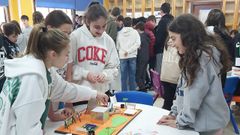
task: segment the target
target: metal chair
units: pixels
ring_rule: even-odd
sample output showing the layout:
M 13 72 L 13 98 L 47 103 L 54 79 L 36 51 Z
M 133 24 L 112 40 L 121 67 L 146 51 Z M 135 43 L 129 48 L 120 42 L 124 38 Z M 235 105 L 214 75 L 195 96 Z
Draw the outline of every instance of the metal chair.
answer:
M 226 80 L 224 87 L 224 90 L 223 90 L 225 98 L 230 110 L 230 119 L 233 126 L 234 130 L 236 134 L 239 134 L 239 131 L 238 126 L 235 119 L 233 115 L 233 113 L 230 107 L 231 102 L 233 98 L 234 92 L 236 89 L 239 81 L 239 77 L 228 77 Z
M 156 71 L 152 69 L 150 71 L 153 84 L 153 88 L 155 92 L 154 99 L 154 103 L 158 97 L 162 97 L 164 93 L 164 88 L 161 82 L 160 78 L 160 74 Z
M 115 93 L 115 95 L 118 103 L 119 102 L 123 102 L 138 103 L 147 105 L 151 105 L 152 107 L 153 103 L 153 99 L 152 95 L 148 94 L 150 93 L 135 91 L 121 91 L 123 92 L 119 92 Z

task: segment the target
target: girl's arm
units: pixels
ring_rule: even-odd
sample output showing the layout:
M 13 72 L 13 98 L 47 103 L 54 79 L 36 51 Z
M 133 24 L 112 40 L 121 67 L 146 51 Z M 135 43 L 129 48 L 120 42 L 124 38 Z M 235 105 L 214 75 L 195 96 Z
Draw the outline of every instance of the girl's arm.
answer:
M 106 104 L 108 100 L 108 96 L 105 94 L 99 93 L 95 90 L 92 90 L 91 88 L 84 86 L 72 83 L 70 83 L 66 81 L 53 69 L 51 69 L 51 76 L 53 81 L 52 85 L 52 90 L 50 95 L 50 99 L 57 102 L 59 101 L 66 102 L 70 103 L 75 102 L 88 100 L 92 98 L 96 98 L 96 99 L 104 104 Z

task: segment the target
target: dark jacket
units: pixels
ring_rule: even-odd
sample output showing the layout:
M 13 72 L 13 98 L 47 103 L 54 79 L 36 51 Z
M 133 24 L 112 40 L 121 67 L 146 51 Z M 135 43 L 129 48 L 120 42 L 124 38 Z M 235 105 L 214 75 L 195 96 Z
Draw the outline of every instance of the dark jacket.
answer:
M 117 24 L 113 18 L 111 17 L 109 17 L 107 21 L 106 33 L 113 39 L 116 44 L 116 40 L 118 31 Z
M 154 47 L 156 39 L 154 33 L 153 34 L 154 28 L 154 24 L 149 21 L 147 23 L 146 21 L 144 28 L 145 26 L 145 31 L 148 35 L 150 37 L 149 52 L 150 57 L 154 57 L 155 56 Z
M 149 58 L 149 49 L 150 39 L 149 35 L 145 32 L 140 34 L 141 44 L 139 49 L 138 50 L 138 51 L 137 57 L 138 61 L 144 62 L 142 61 L 147 62 L 148 62 Z
M 18 45 L 17 45 L 9 40 L 8 38 L 3 35 L 0 35 L 0 93 L 2 89 L 2 88 L 6 78 L 5 79 L 4 68 L 4 59 L 12 59 L 18 55 L 19 53 L 19 49 Z
M 155 29 L 155 32 L 154 32 L 156 40 L 154 48 L 155 48 L 155 54 L 162 53 L 163 53 L 164 47 L 165 42 L 168 36 L 168 32 L 167 30 L 168 24 L 175 18 L 170 14 L 166 14 L 163 16 L 162 17 Z
M 216 27 L 214 27 L 214 32 L 219 35 L 223 42 L 224 42 L 226 49 L 227 49 L 229 54 L 231 58 L 230 58 L 233 63 L 235 60 L 235 52 L 233 40 L 231 36 L 227 33 L 223 31 L 221 31 Z
M 233 40 L 233 44 L 234 48 L 235 52 L 234 50 L 235 54 L 235 58 L 240 58 L 240 33 L 239 33 L 237 34 L 236 34 Z M 236 61 L 234 65 L 236 66 Z M 240 67 L 239 65 L 238 67 Z

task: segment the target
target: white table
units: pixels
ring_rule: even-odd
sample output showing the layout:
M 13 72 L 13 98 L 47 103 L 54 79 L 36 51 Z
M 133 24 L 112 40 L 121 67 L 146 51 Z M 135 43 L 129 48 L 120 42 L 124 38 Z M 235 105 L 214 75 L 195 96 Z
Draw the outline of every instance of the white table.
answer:
M 150 135 L 199 135 L 199 133 L 194 131 L 186 130 L 178 130 L 178 129 L 162 125 L 158 125 L 156 124 L 160 118 L 164 115 L 166 115 L 170 112 L 168 111 L 157 107 L 139 104 L 136 104 L 136 108 L 142 110 L 142 112 L 127 125 L 119 134 L 120 135 L 133 135 L 136 133 L 140 133 L 143 135 L 145 134 Z M 45 133 L 45 135 L 59 135 L 61 134 L 54 133 L 54 130 L 62 124 L 64 123 L 62 122 L 52 122 L 48 120 L 46 124 Z

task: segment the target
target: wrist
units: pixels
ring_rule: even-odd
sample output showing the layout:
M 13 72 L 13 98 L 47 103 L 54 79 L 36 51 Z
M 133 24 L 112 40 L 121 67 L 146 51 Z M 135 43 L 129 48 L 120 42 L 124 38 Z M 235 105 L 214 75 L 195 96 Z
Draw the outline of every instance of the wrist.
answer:
M 173 112 L 171 111 L 168 115 L 174 118 L 176 118 L 177 115 Z

